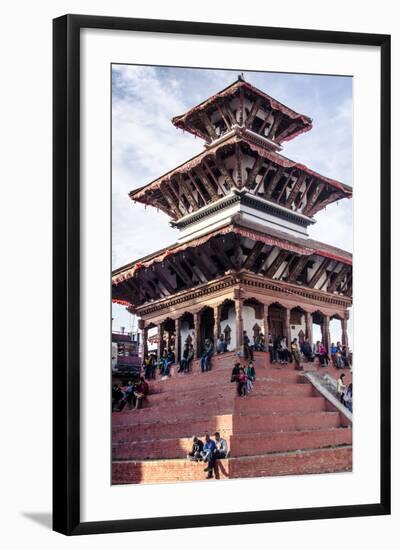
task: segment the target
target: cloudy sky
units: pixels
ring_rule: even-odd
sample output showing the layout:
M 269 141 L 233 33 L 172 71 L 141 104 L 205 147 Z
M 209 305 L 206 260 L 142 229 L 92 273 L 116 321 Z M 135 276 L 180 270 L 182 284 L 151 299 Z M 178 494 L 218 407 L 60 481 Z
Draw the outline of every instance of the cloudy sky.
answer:
M 132 65 L 113 65 L 112 74 L 112 263 L 113 269 L 175 242 L 177 231 L 169 226 L 167 216 L 153 208 L 133 203 L 128 196 L 128 192 L 147 183 L 202 151 L 203 141 L 175 128 L 170 121 L 173 116 L 181 114 L 236 80 L 239 71 L 136 66 Z M 295 110 L 313 118 L 313 129 L 285 144 L 282 154 L 327 176 L 352 186 L 352 79 L 348 77 L 251 72 L 243 72 L 246 80 Z M 328 207 L 316 216 L 317 223 L 310 228 L 310 237 L 352 252 L 352 200 L 344 200 Z M 124 326 L 129 330 L 136 328 L 133 318 L 120 306 L 113 305 L 114 330 Z

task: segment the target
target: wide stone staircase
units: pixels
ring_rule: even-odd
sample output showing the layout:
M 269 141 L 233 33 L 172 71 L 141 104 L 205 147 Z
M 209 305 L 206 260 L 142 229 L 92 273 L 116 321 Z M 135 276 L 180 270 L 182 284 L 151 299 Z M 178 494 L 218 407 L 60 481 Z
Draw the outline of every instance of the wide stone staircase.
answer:
M 236 385 L 230 382 L 231 371 L 237 358 L 233 353 L 213 356 L 211 372 L 201 373 L 197 361 L 190 374 L 178 374 L 175 367 L 170 379 L 150 381 L 150 394 L 142 410 L 125 410 L 112 415 L 112 484 L 173 482 L 205 479 L 204 464 L 191 462 L 185 458 L 191 447 L 193 434 L 203 439 L 206 431 L 212 434 L 218 430 L 227 441 L 231 453 L 227 459 L 217 461 L 215 477 L 219 479 L 350 471 L 352 467 L 352 432 L 350 420 L 317 392 L 300 371 L 296 371 L 292 365 L 282 368 L 269 364 L 269 354 L 255 352 L 255 363 L 257 378 L 252 392 L 243 398 L 236 395 Z

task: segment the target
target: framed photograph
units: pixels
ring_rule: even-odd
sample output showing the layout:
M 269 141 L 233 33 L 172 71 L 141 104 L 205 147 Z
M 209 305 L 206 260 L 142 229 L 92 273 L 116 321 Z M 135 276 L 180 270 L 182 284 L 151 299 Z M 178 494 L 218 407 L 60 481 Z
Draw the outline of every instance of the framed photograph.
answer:
M 354 33 L 74 15 L 54 19 L 54 511 L 54 530 L 70 535 L 390 514 L 390 36 Z

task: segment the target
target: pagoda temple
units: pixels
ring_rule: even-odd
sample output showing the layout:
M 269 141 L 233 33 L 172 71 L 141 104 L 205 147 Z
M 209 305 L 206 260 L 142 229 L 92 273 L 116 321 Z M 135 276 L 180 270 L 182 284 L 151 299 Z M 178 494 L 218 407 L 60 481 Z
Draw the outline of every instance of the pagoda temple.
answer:
M 172 119 L 175 126 L 204 140 L 204 150 L 188 161 L 129 194 L 132 200 L 162 210 L 170 217 L 172 226 L 177 229 L 177 238 L 174 244 L 115 270 L 112 275 L 112 297 L 114 302 L 122 304 L 139 317 L 143 338 L 143 354 L 147 354 L 149 329 L 157 327 L 158 355 L 166 347 L 174 347 L 177 359 L 181 357 L 184 342 L 192 342 L 198 357 L 205 339 L 209 338 L 215 343 L 219 334 L 224 334 L 230 351 L 240 351 L 243 346 L 243 330 L 252 339 L 260 333 L 299 339 L 321 340 L 329 348 L 331 341 L 329 326 L 331 319 L 340 319 L 342 328 L 342 343 L 348 346 L 347 322 L 352 301 L 352 255 L 347 252 L 308 237 L 308 227 L 315 223 L 314 215 L 330 204 L 352 196 L 352 187 L 322 175 L 304 165 L 289 159 L 281 153 L 285 142 L 312 129 L 312 120 L 284 105 L 239 77 L 233 84 L 183 114 Z M 313 324 L 321 327 L 320 336 L 313 337 Z

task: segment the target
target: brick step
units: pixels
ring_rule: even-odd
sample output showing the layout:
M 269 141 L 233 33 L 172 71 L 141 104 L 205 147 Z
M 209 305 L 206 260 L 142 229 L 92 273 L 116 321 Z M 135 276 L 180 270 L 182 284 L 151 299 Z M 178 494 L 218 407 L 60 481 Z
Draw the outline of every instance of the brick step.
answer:
M 232 457 L 267 454 L 268 453 L 321 448 L 352 443 L 351 429 L 335 428 L 336 429 L 271 433 L 257 433 L 249 435 L 227 435 L 228 446 Z M 136 440 L 124 443 L 114 443 L 112 447 L 112 458 L 118 460 L 138 460 L 184 458 L 191 449 L 192 445 L 192 438 L 182 438 L 154 439 Z
M 261 477 L 285 475 L 294 475 L 328 473 L 351 471 L 352 467 L 352 446 L 341 446 L 341 447 L 312 450 L 268 454 L 257 456 L 231 458 L 217 461 L 216 468 L 216 479 Z M 170 460 L 136 461 L 112 461 L 112 484 L 149 483 L 165 483 L 204 480 L 205 476 L 203 469 L 204 463 L 194 463 L 184 459 L 174 459 Z
M 259 455 L 275 452 L 281 452 L 299 450 L 313 449 L 336 446 L 347 444 L 352 445 L 352 430 L 345 428 L 333 428 L 326 430 L 294 431 L 289 431 L 270 433 L 264 433 L 233 435 L 230 439 L 230 451 L 232 457 Z
M 258 395 L 251 394 L 245 397 L 222 396 L 210 399 L 206 397 L 198 400 L 188 399 L 180 403 L 169 401 L 164 401 L 153 407 L 149 401 L 148 406 L 138 410 L 124 410 L 119 413 L 114 413 L 112 422 L 114 426 L 135 422 L 140 423 L 161 420 L 159 419 L 180 420 L 196 417 L 196 415 L 210 418 L 231 413 L 238 414 L 276 413 L 300 413 L 325 411 L 325 399 L 321 397 L 301 397 Z
M 128 442 L 132 440 L 168 438 L 177 437 L 192 437 L 193 435 L 204 436 L 204 432 L 214 433 L 218 430 L 224 437 L 230 435 L 232 431 L 232 416 L 229 414 L 209 417 L 209 415 L 191 417 L 183 419 L 177 418 L 170 419 L 167 417 L 154 421 L 136 423 L 135 415 L 129 418 L 132 423 L 113 426 L 112 431 L 112 441 L 117 443 L 120 442 Z M 331 421 L 334 422 L 333 416 Z M 336 413 L 328 413 L 333 415 Z
M 204 388 L 210 385 L 215 385 L 230 384 L 231 370 L 214 370 L 204 373 L 197 373 L 181 374 L 165 379 L 158 378 L 149 382 L 150 389 L 150 393 L 157 393 L 161 391 L 181 390 L 183 388 Z M 296 383 L 304 381 L 304 377 L 297 371 L 286 369 L 272 369 L 261 368 L 256 370 L 256 380 L 278 381 L 282 383 Z
M 184 419 L 172 419 L 164 418 L 157 421 L 143 422 L 137 424 L 133 415 L 130 419 L 133 423 L 114 426 L 112 432 L 113 442 L 124 442 L 141 439 L 179 437 L 190 437 L 194 435 L 203 436 L 205 431 L 212 433 L 219 431 L 224 438 L 231 435 L 233 430 L 235 434 L 247 434 L 261 432 L 267 433 L 271 432 L 336 428 L 341 426 L 339 412 L 308 412 L 293 414 L 282 413 L 278 414 L 271 413 L 248 415 L 235 415 L 233 419 L 231 415 L 224 415 L 213 417 L 206 416 L 201 418 L 195 417 Z
M 234 396 L 236 393 L 236 385 L 230 383 L 219 386 L 211 385 L 206 388 L 192 388 L 179 391 L 165 391 L 149 395 L 148 401 L 149 407 L 157 406 L 161 403 L 171 403 L 171 406 L 179 406 L 185 403 L 186 400 L 197 401 L 201 399 L 211 400 L 223 396 Z M 312 384 L 300 384 L 276 382 L 265 379 L 260 379 L 255 382 L 251 395 L 271 395 L 304 396 L 312 396 L 314 390 Z
M 261 411 L 268 412 L 285 412 L 289 413 L 294 412 L 298 412 L 325 411 L 325 399 L 322 397 L 298 397 L 276 396 L 259 396 L 251 394 L 245 397 L 239 397 L 235 398 L 235 402 L 234 409 L 235 413 L 244 413 L 248 414 L 251 413 L 255 414 Z

